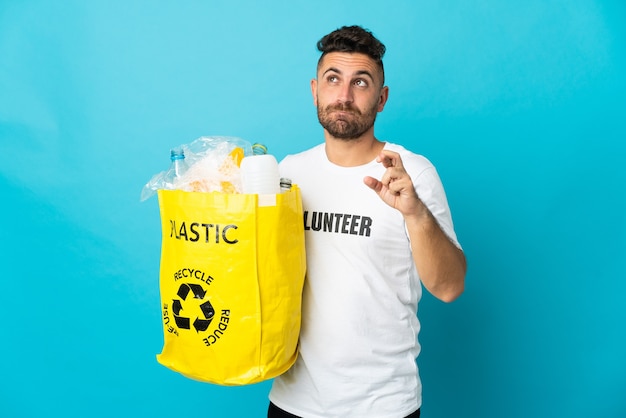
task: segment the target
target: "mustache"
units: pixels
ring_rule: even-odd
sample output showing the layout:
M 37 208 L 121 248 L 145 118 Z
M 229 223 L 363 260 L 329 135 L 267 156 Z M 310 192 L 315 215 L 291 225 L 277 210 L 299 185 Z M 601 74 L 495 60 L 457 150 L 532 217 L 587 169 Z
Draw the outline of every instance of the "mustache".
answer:
M 354 107 L 349 103 L 341 103 L 337 104 L 327 105 L 326 110 L 327 112 L 334 111 L 341 111 L 354 113 L 358 115 L 362 115 L 361 114 L 360 110 Z

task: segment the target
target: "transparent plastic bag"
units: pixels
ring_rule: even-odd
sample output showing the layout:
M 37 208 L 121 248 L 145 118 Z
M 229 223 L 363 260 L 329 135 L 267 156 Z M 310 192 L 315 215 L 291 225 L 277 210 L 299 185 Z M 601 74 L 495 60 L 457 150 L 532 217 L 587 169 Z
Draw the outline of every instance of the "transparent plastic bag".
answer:
M 140 200 L 145 201 L 153 195 L 160 189 L 176 189 L 197 192 L 208 192 L 241 193 L 241 176 L 239 166 L 243 157 L 252 153 L 252 144 L 240 138 L 221 136 L 202 136 L 188 144 L 184 144 L 178 147 L 184 155 L 184 165 L 173 160 L 169 169 L 156 174 L 146 183 L 142 190 Z

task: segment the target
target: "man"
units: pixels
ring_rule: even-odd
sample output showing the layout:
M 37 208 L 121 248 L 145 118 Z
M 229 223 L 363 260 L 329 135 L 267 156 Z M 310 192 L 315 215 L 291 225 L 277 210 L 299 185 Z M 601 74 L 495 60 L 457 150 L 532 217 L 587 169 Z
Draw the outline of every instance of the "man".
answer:
M 339 28 L 317 42 L 321 55 L 311 89 L 319 120 L 324 129 L 324 143 L 302 153 L 286 157 L 280 164 L 281 176 L 291 178 L 302 190 L 307 252 L 307 278 L 305 282 L 299 357 L 292 368 L 273 382 L 268 417 L 364 417 L 387 418 L 418 417 L 421 404 L 421 386 L 415 360 L 421 348 L 416 338 L 420 327 L 417 317 L 417 304 L 421 296 L 421 285 L 442 301 L 451 302 L 463 292 L 466 267 L 465 258 L 456 238 L 444 190 L 434 167 L 426 158 L 412 153 L 401 146 L 378 140 L 374 135 L 374 124 L 377 113 L 383 111 L 390 90 L 384 84 L 383 56 L 386 48 L 369 31 L 357 26 Z

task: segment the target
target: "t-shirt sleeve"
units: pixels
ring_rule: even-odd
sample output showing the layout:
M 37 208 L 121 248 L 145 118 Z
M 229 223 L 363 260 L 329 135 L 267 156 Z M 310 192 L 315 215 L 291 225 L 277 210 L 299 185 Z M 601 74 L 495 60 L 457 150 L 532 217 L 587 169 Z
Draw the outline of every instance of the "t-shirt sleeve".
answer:
M 462 248 L 455 233 L 452 218 L 444 188 L 439 176 L 434 166 L 429 165 L 418 173 L 413 179 L 413 182 L 418 196 L 431 212 L 444 232 L 457 247 Z

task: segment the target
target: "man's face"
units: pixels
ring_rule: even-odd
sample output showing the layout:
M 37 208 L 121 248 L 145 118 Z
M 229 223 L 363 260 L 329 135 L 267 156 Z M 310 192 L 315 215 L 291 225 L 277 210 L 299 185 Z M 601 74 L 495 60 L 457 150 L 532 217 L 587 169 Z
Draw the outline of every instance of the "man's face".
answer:
M 382 111 L 388 96 L 388 87 L 382 87 L 382 74 L 376 63 L 365 54 L 333 52 L 326 55 L 318 67 L 317 78 L 311 81 L 311 87 L 320 123 L 330 135 L 338 139 L 350 140 L 357 139 L 372 129 L 378 112 Z

